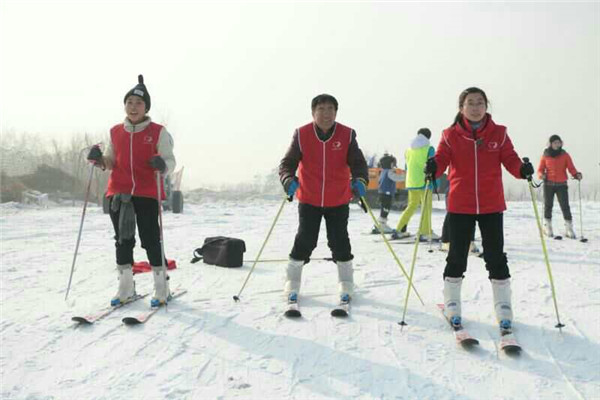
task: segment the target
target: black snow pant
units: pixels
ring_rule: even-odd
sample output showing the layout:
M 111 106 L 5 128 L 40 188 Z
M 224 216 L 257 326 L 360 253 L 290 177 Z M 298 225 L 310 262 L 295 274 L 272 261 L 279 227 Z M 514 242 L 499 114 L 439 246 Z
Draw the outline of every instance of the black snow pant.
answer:
M 308 263 L 311 255 L 317 244 L 320 228 L 322 218 L 324 217 L 326 225 L 328 242 L 328 246 L 331 250 L 334 261 L 348 261 L 353 259 L 350 242 L 347 229 L 349 214 L 349 207 L 347 204 L 335 207 L 318 207 L 307 204 L 300 203 L 298 207 L 299 217 L 299 225 L 293 248 L 290 254 L 291 258 L 297 260 L 303 260 Z
M 463 277 L 467 267 L 467 262 L 470 243 L 474 233 L 476 222 L 478 223 L 482 238 L 482 243 L 484 258 L 489 279 L 498 279 L 500 280 L 510 278 L 506 255 L 503 249 L 504 242 L 503 231 L 503 213 L 481 214 L 477 215 L 473 214 L 462 214 L 448 213 L 449 223 L 450 247 L 444 273 L 444 277 Z
M 449 214 L 447 213 L 444 219 L 442 229 L 441 242 L 443 243 L 447 243 L 450 241 L 449 226 Z M 448 203 L 448 195 L 449 189 L 448 187 L 448 192 L 446 193 L 445 200 L 446 209 L 447 209 Z M 471 240 L 475 242 L 475 230 L 473 230 L 473 235 Z
M 158 220 L 158 202 L 156 199 L 144 197 L 132 197 L 132 202 L 134 207 L 138 232 L 141 241 L 141 245 L 146 251 L 149 262 L 152 266 L 161 266 L 160 230 Z M 111 206 L 110 211 L 110 217 L 112 221 L 115 233 L 116 259 L 117 264 L 121 265 L 130 264 L 134 262 L 133 256 L 135 243 L 135 237 L 125 240 L 119 243 L 119 210 L 113 211 Z
M 543 187 L 544 199 L 544 219 L 552 219 L 552 212 L 554 201 L 554 195 L 556 195 L 565 221 L 572 221 L 572 215 L 570 210 L 568 190 L 567 184 L 553 184 L 546 181 Z
M 388 215 L 391 209 L 392 202 L 393 198 L 392 194 L 381 193 L 380 196 L 381 208 L 380 213 L 380 217 L 383 218 L 387 218 Z

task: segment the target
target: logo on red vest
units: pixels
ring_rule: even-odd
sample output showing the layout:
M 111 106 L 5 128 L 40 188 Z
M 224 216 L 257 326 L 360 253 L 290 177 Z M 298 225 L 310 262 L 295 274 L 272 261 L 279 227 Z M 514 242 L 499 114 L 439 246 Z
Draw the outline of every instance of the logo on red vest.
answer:
M 153 137 L 150 135 L 146 135 L 148 136 L 144 136 L 144 142 L 145 144 L 149 144 L 153 143 Z
M 340 141 L 336 141 L 332 143 L 332 150 L 336 151 L 337 150 L 341 150 L 342 148 L 342 143 Z
M 497 151 L 499 147 L 499 144 L 496 142 L 489 142 L 488 145 L 488 150 L 491 151 Z

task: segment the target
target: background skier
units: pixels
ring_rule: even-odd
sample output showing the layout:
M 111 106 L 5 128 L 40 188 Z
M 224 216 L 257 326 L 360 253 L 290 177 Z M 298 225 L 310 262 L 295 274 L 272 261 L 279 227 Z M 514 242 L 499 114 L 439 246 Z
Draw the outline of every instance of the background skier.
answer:
M 539 179 L 543 179 L 544 183 L 543 189 L 544 197 L 544 231 L 547 236 L 554 237 L 552 225 L 552 212 L 554 201 L 554 196 L 556 195 L 562 212 L 565 224 L 565 236 L 571 238 L 576 238 L 573 228 L 572 214 L 570 210 L 568 192 L 568 184 L 567 169 L 574 179 L 581 180 L 583 175 L 577 171 L 569 154 L 562 148 L 563 144 L 561 138 L 557 135 L 552 135 L 549 139 L 549 145 L 544 151 L 537 170 Z

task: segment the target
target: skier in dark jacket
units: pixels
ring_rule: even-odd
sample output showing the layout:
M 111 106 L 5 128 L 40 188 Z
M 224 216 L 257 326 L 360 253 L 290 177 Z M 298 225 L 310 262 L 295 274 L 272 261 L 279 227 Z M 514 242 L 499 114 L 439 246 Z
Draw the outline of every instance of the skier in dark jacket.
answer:
M 296 301 L 300 288 L 303 265 L 309 262 L 312 253 L 317 244 L 321 221 L 324 217 L 327 229 L 328 245 L 338 269 L 340 299 L 348 299 L 352 296 L 354 285 L 351 247 L 347 229 L 349 213 L 349 203 L 354 194 L 365 197 L 368 180 L 368 168 L 362 152 L 357 143 L 355 130 L 335 121 L 339 103 L 332 95 L 323 94 L 314 98 L 311 104 L 313 121 L 295 130 L 291 144 L 279 166 L 280 180 L 290 200 L 295 194 L 298 199 L 299 226 L 286 270 L 286 280 L 284 290 L 290 301 Z
M 444 273 L 444 300 L 447 318 L 456 326 L 461 326 L 461 285 L 466 271 L 469 248 L 476 222 L 480 227 L 485 263 L 492 286 L 495 311 L 501 329 L 510 331 L 513 317 L 511 300 L 510 275 L 504 248 L 503 213 L 506 208 L 502 178 L 502 165 L 516 178 L 525 179 L 535 173 L 530 162 L 523 163 L 516 152 L 504 126 L 496 124 L 487 112 L 488 102 L 486 94 L 481 89 L 473 87 L 465 90 L 459 95 L 459 110 L 451 127 L 444 130 L 434 158 L 428 160 L 425 171 L 428 175 L 438 177 L 451 165 L 448 178 L 450 187 L 447 208 L 449 216 L 450 246 Z
M 389 213 L 391 209 L 396 190 L 396 183 L 404 180 L 404 175 L 396 173 L 395 169 L 397 165 L 397 161 L 394 156 L 385 152 L 382 158 L 379 160 L 378 167 L 381 168 L 378 184 L 378 190 L 381 207 L 378 222 L 385 233 L 391 233 L 394 231 L 387 223 Z M 379 230 L 375 225 L 372 229 L 372 233 L 379 234 Z

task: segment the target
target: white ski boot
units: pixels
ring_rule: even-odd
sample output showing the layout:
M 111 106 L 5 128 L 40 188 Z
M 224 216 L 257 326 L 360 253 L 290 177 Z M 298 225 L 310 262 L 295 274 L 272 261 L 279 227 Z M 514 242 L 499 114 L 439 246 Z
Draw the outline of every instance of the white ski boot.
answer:
M 511 303 L 511 287 L 510 278 L 502 280 L 491 279 L 493 294 L 495 313 L 501 329 L 504 332 L 509 333 L 512 327 L 513 313 Z
M 301 285 L 302 269 L 305 262 L 302 260 L 297 260 L 290 258 L 286 270 L 286 281 L 284 287 L 284 291 L 285 295 L 289 297 L 293 292 L 296 296 L 299 292 Z
M 352 297 L 354 289 L 353 270 L 353 266 L 352 259 L 348 261 L 338 261 L 336 262 L 338 270 L 338 287 L 340 298 L 346 295 Z
M 552 220 L 550 219 L 544 219 L 544 232 L 546 236 L 552 238 L 554 237 L 553 233 L 552 224 Z
M 169 284 L 169 277 L 167 273 L 165 268 L 161 266 L 152 266 L 152 270 L 154 278 L 154 292 L 153 296 L 151 300 L 151 307 L 158 307 L 163 304 L 166 304 L 171 298 L 171 294 Z
M 573 229 L 573 226 L 572 221 L 565 220 L 565 236 L 568 238 L 576 239 L 576 235 Z
M 132 264 L 126 264 L 124 265 L 117 265 L 118 275 L 119 284 L 117 293 L 111 300 L 111 306 L 116 306 L 129 300 L 135 296 L 135 284 L 133 278 Z
M 429 233 L 425 234 L 420 235 L 420 239 L 419 237 L 420 242 L 428 242 L 430 237 Z M 440 241 L 441 239 L 441 237 L 432 231 L 431 234 L 431 240 L 434 241 Z
M 379 217 L 378 220 L 379 225 L 383 231 L 383 233 L 389 234 L 394 232 L 394 231 L 387 223 L 387 218 L 381 217 Z M 372 233 L 376 234 L 380 233 L 380 232 L 377 226 L 372 227 Z
M 463 278 L 447 277 L 444 280 L 444 286 L 443 293 L 444 297 L 445 313 L 447 317 L 451 322 L 454 327 L 460 327 L 462 323 L 461 318 L 461 289 Z

